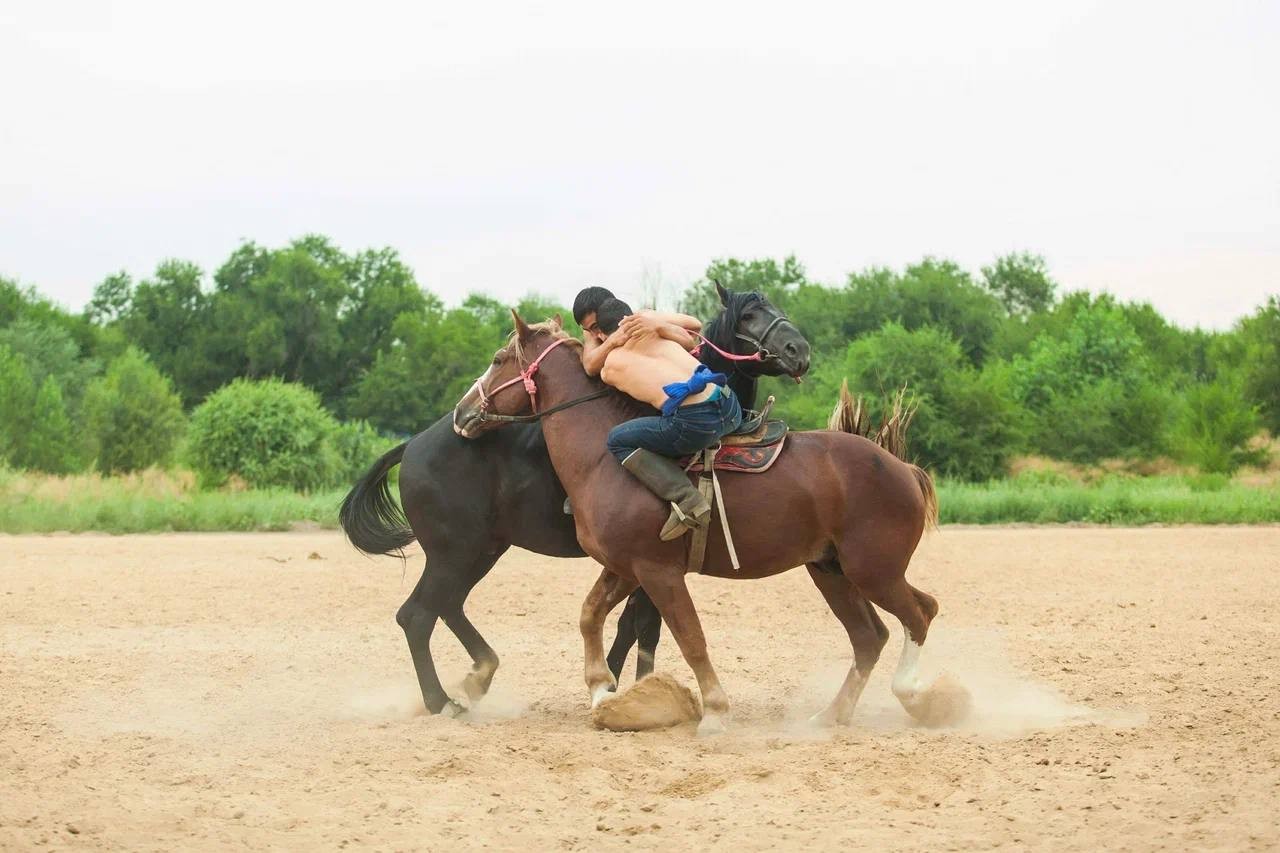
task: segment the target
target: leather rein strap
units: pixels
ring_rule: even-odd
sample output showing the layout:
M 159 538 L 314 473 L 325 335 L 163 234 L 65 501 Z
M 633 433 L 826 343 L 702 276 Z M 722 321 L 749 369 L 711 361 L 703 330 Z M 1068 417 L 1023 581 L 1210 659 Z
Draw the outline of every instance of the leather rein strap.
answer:
M 599 399 L 610 393 L 612 389 L 606 387 L 591 393 L 530 415 L 511 415 L 493 414 L 483 408 L 477 416 L 479 420 L 506 423 L 529 423 L 536 422 L 549 415 L 594 400 Z

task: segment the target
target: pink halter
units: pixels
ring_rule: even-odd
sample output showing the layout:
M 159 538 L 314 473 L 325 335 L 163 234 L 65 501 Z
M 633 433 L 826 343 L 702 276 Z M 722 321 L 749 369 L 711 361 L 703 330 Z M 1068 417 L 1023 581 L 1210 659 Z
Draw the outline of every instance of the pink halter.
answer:
M 491 402 L 498 392 L 521 381 L 530 398 L 533 412 L 537 414 L 537 386 L 534 378 L 539 369 L 541 362 L 554 350 L 560 345 L 568 342 L 569 338 L 560 338 L 555 341 L 521 371 L 519 375 L 503 383 L 486 394 L 482 382 L 484 376 L 478 377 L 473 386 L 481 398 L 481 411 L 486 411 L 490 408 Z

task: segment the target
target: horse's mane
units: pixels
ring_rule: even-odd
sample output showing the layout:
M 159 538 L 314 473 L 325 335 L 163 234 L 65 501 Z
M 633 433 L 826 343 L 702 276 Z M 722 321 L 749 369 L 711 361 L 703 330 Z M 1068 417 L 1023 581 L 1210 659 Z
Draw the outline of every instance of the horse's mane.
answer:
M 549 335 L 554 340 L 566 340 L 566 345 L 582 350 L 583 346 L 582 341 L 565 331 L 560 323 L 553 318 L 542 322 L 527 325 L 527 329 L 535 336 L 541 334 Z M 520 347 L 514 347 L 516 358 L 522 367 L 527 364 L 523 351 Z M 508 347 L 515 341 L 518 331 L 514 330 L 508 335 Z
M 634 399 L 620 391 L 613 389 L 613 393 L 605 398 L 627 418 L 632 418 L 655 414 L 655 410 L 646 403 Z M 578 349 L 580 355 L 583 348 L 582 341 L 565 331 L 560 323 L 553 319 L 528 325 L 529 331 L 535 336 L 541 334 L 549 335 L 553 340 L 566 340 L 565 346 Z M 520 347 L 515 347 L 516 356 L 522 366 L 526 366 L 526 360 Z M 515 340 L 516 333 L 514 329 L 509 338 L 509 344 Z M 598 378 L 593 378 L 594 383 L 602 384 Z
M 717 347 L 727 352 L 734 352 L 737 344 L 735 333 L 743 312 L 751 305 L 762 300 L 761 294 L 755 291 L 738 292 L 728 291 L 727 303 L 719 314 L 707 324 L 703 331 L 704 337 Z

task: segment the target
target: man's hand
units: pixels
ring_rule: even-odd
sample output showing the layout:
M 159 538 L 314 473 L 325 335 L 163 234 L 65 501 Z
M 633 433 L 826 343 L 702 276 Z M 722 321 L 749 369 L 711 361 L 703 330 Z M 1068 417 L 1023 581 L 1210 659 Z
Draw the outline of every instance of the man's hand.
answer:
M 610 352 L 630 339 L 631 333 L 625 330 L 620 323 L 620 327 L 603 341 L 597 343 L 595 337 L 588 333 L 584 342 L 584 350 L 582 360 L 584 369 L 588 375 L 593 376 L 599 375 Z
M 618 332 L 639 338 L 660 334 L 660 330 L 664 323 L 655 315 L 651 313 L 640 313 L 638 314 L 631 314 L 623 318 L 619 324 Z
M 672 323 L 669 318 L 674 315 L 659 314 L 651 312 L 629 315 L 622 320 L 619 326 L 619 331 L 628 330 L 634 338 L 654 335 L 674 342 L 687 350 L 691 350 L 698 344 L 698 340 L 685 326 Z

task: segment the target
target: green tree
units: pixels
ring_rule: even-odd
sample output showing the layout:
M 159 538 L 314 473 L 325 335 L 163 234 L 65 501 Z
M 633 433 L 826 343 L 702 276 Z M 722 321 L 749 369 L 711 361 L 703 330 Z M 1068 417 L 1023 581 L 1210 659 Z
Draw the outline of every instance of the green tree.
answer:
M 1280 296 L 1273 296 L 1253 314 L 1241 321 L 1238 326 L 1239 361 L 1243 370 L 1243 390 L 1248 399 L 1257 405 L 1264 425 L 1275 435 L 1280 435 Z
M 79 470 L 82 464 L 79 437 L 72 427 L 57 379 L 51 375 L 45 377 L 34 399 L 29 430 L 24 442 L 24 451 L 18 461 L 19 466 L 54 474 L 64 474 Z
M 1063 338 L 1041 334 L 1033 343 L 1028 356 L 1016 358 L 1013 367 L 1013 388 L 1018 401 L 1034 418 L 1030 439 L 1032 449 L 1051 456 L 1085 462 L 1110 457 L 1149 457 L 1161 452 L 1172 401 L 1169 390 L 1156 379 L 1140 338 L 1119 307 L 1109 300 L 1100 300 L 1077 310 Z
M 984 287 L 998 298 L 1009 315 L 1021 317 L 1046 311 L 1053 303 L 1057 284 L 1050 278 L 1043 256 L 1022 252 L 1009 254 L 999 258 L 990 266 L 985 266 L 981 269 Z
M 84 419 L 99 469 L 109 473 L 133 471 L 169 462 L 184 427 L 184 418 L 180 401 L 169 379 L 159 372 L 138 349 L 131 347 L 110 365 L 105 375 L 91 384 L 85 396 Z
M 32 430 L 32 416 L 36 394 L 36 386 L 24 359 L 13 352 L 6 344 L 0 343 L 0 462 L 19 467 L 24 459 L 27 439 Z
M 46 377 L 55 377 L 71 411 L 77 410 L 85 387 L 90 379 L 100 369 L 96 360 L 83 358 L 80 347 L 63 325 L 41 323 L 25 317 L 0 330 L 0 345 L 8 346 L 11 351 L 25 361 L 36 388 L 42 386 Z
M 473 310 L 461 308 L 448 311 L 434 310 L 425 316 L 403 315 L 396 322 L 394 331 L 395 343 L 389 351 L 379 354 L 373 366 L 359 381 L 348 408 L 351 416 L 365 419 L 381 430 L 403 434 L 416 432 L 451 410 L 486 366 L 493 353 L 505 339 L 510 326 L 510 313 L 506 312 L 502 326 L 488 324 Z
M 780 262 L 773 259 L 755 259 L 746 261 L 734 258 L 718 259 L 709 264 L 702 279 L 689 287 L 680 301 L 682 311 L 705 321 L 719 314 L 722 306 L 714 285 L 716 281 L 730 290 L 743 292 L 754 291 L 762 293 L 776 305 L 786 310 L 789 295 L 807 280 L 804 266 L 792 254 Z
M 800 426 L 816 427 L 824 423 L 835 401 L 841 379 L 848 379 L 852 391 L 862 396 L 874 417 L 880 417 L 887 401 L 904 386 L 910 402 L 919 407 L 909 433 L 910 453 L 918 462 L 945 475 L 980 481 L 1003 474 L 1019 442 L 1020 421 L 1006 384 L 992 368 L 980 372 L 969 363 L 959 342 L 944 330 L 928 327 L 912 331 L 892 321 L 884 328 L 850 343 L 843 354 L 830 354 L 803 388 L 808 389 L 788 403 L 787 416 Z

